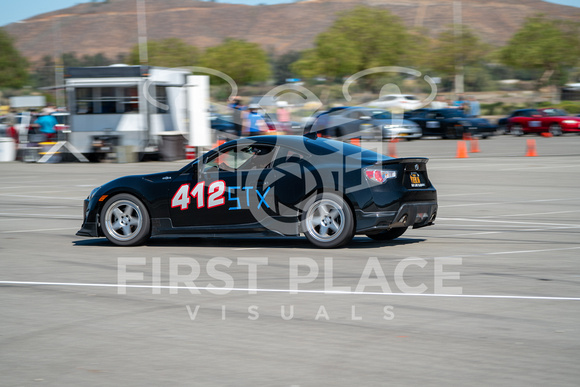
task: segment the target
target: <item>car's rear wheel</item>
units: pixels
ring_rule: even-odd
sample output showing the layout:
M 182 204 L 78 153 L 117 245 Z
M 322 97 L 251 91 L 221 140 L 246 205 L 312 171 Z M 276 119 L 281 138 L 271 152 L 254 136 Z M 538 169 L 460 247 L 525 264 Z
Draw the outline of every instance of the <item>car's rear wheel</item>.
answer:
M 318 247 L 325 248 L 334 248 L 342 246 L 350 242 L 354 235 L 354 221 L 352 211 L 348 205 L 340 196 L 330 193 L 319 194 L 307 203 L 302 218 L 302 223 L 303 231 L 307 239 L 313 244 Z
M 562 129 L 560 125 L 556 123 L 554 123 L 550 125 L 549 129 L 549 133 L 553 135 L 554 136 L 558 136 L 562 135 Z
M 122 246 L 132 246 L 142 244 L 149 238 L 150 232 L 150 218 L 147 210 L 144 204 L 134 196 L 130 194 L 118 194 L 113 197 L 106 203 L 101 212 L 101 227 L 104 234 L 108 240 L 117 245 Z
M 523 131 L 523 127 L 519 124 L 515 124 L 511 126 L 510 133 L 515 136 L 521 136 L 524 134 Z
M 406 232 L 407 228 L 408 227 L 402 227 L 398 228 L 394 228 L 389 230 L 385 230 L 380 232 L 374 233 L 367 233 L 366 235 L 370 238 L 377 241 L 386 241 L 395 239 L 401 236 Z

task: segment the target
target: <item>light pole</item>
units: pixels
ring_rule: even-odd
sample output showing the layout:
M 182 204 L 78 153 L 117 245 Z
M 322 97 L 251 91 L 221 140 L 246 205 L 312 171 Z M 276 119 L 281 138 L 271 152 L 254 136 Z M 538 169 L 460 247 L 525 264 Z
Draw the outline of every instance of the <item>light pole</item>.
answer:
M 456 95 L 464 93 L 464 71 L 463 60 L 462 23 L 462 4 L 461 0 L 457 1 L 454 1 L 453 6 L 454 21 L 455 55 L 455 91 Z

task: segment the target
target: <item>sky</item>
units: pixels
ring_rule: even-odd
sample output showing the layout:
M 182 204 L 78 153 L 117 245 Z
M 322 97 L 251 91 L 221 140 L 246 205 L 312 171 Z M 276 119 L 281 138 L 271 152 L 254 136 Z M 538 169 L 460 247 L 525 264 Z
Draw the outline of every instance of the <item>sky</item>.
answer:
M 16 22 L 44 13 L 70 7 L 80 3 L 85 3 L 91 1 L 75 0 L 18 0 L 14 1 L 4 1 L 4 5 L 0 5 L 0 26 L 4 26 L 8 24 Z M 218 0 L 218 2 L 227 3 L 247 4 L 250 5 L 267 4 L 286 3 L 293 2 L 293 0 Z M 580 0 L 546 0 L 550 2 L 565 5 L 580 7 Z

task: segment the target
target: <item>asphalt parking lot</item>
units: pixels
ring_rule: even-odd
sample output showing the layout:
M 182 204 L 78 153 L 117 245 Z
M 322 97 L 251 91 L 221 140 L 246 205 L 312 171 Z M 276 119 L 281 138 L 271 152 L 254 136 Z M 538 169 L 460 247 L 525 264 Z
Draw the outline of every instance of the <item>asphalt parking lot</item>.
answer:
M 577 385 L 580 375 L 577 363 L 580 353 L 580 136 L 568 135 L 556 138 L 506 136 L 479 141 L 481 153 L 470 153 L 468 158 L 456 158 L 457 140 L 423 140 L 396 144 L 398 156 L 427 156 L 430 178 L 438 190 L 440 210 L 435 226 L 409 231 L 397 241 L 378 243 L 360 235 L 348 247 L 331 251 L 313 248 L 304 238 L 184 239 L 155 239 L 143 247 L 115 247 L 106 240 L 75 237 L 82 220 L 82 201 L 92 188 L 121 175 L 179 169 L 186 161 L 130 164 L 50 164 L 0 163 L 0 384 L 4 386 L 52 385 L 89 386 L 118 385 L 306 386 L 527 385 Z M 528 139 L 535 140 L 538 157 L 525 157 Z

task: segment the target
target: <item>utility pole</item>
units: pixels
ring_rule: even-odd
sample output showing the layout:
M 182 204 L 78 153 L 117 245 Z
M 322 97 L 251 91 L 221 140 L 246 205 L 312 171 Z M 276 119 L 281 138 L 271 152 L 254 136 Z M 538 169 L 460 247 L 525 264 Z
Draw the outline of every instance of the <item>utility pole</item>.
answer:
M 138 34 L 139 56 L 141 65 L 147 65 L 148 61 L 147 38 L 146 13 L 145 4 L 144 0 L 136 0 L 138 21 Z
M 463 53 L 462 28 L 462 4 L 461 0 L 453 2 L 454 27 L 455 49 L 455 93 L 456 95 L 464 93 L 464 76 Z
M 65 107 L 64 88 L 64 67 L 62 57 L 62 51 L 61 49 L 62 45 L 61 32 L 61 28 L 60 20 L 58 19 L 53 22 L 54 46 L 54 62 L 55 84 L 56 106 L 59 107 Z

